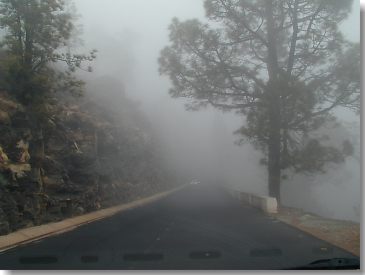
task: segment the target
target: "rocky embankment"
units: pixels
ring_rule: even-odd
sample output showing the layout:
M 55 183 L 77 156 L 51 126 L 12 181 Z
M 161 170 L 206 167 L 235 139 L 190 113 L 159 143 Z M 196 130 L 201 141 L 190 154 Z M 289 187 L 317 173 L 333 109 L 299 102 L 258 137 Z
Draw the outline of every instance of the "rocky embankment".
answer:
M 0 92 L 0 236 L 24 228 L 60 220 L 132 200 L 136 198 L 152 194 L 169 187 L 170 181 L 160 159 L 155 141 L 148 133 L 148 124 L 132 102 L 123 96 L 113 100 L 113 105 L 102 101 L 100 96 L 90 96 L 79 99 L 54 97 L 46 106 L 47 116 L 43 124 L 44 156 L 41 160 L 42 165 L 40 182 L 32 181 L 32 142 L 29 118 L 25 108 L 5 92 Z

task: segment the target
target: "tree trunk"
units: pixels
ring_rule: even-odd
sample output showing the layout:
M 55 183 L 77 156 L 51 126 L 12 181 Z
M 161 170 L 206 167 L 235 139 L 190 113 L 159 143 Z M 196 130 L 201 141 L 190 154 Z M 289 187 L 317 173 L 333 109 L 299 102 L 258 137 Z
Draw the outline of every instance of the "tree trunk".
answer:
M 269 195 L 276 198 L 279 204 L 280 202 L 280 189 L 281 167 L 281 117 L 280 86 L 278 83 L 279 70 L 277 48 L 277 35 L 274 16 L 273 0 L 265 0 L 265 13 L 267 29 L 268 53 L 267 66 L 269 77 L 267 92 L 267 100 L 269 130 L 268 143 L 268 179 Z
M 34 161 L 32 164 L 32 172 L 33 180 L 38 183 L 39 191 L 40 192 L 44 192 L 43 176 L 43 169 L 42 169 L 44 157 L 44 143 L 43 136 L 38 136 L 43 133 L 41 129 L 37 130 L 38 134 L 37 140 L 34 140 L 33 145 L 33 157 Z
M 269 129 L 268 152 L 268 177 L 269 195 L 276 198 L 279 204 L 280 202 L 280 191 L 281 169 L 281 158 L 282 160 L 281 151 L 281 119 L 280 94 L 279 87 L 274 83 L 270 84 L 268 108 L 269 120 Z
M 270 135 L 269 149 L 268 156 L 268 180 L 269 192 L 269 196 L 274 197 L 277 199 L 277 200 L 279 204 L 281 200 L 280 193 L 280 185 L 281 173 L 280 160 L 281 162 L 280 153 L 280 130 L 278 127 L 277 131 L 273 129 L 271 134 Z M 279 134 L 277 133 L 279 130 Z
M 279 204 L 280 202 L 280 191 L 281 169 L 281 163 L 282 159 L 281 150 L 282 132 L 281 134 L 282 124 L 281 102 L 280 95 L 280 87 L 277 83 L 277 81 L 271 81 L 268 86 L 267 94 L 268 126 L 269 130 L 268 139 L 268 179 L 269 195 L 276 198 Z
M 27 3 L 25 7 L 26 8 L 26 12 L 24 20 L 25 39 L 24 44 L 25 44 L 24 53 L 24 65 L 27 72 L 29 74 L 31 73 L 33 62 L 33 37 L 32 33 L 33 31 L 31 25 L 32 27 L 31 20 L 31 10 L 32 8 L 30 3 Z
M 30 115 L 31 122 L 30 125 L 32 137 L 30 146 L 31 162 L 31 169 L 32 179 L 34 183 L 37 183 L 39 192 L 44 192 L 43 176 L 43 163 L 45 154 L 43 129 L 39 120 L 33 112 L 32 107 L 28 112 Z

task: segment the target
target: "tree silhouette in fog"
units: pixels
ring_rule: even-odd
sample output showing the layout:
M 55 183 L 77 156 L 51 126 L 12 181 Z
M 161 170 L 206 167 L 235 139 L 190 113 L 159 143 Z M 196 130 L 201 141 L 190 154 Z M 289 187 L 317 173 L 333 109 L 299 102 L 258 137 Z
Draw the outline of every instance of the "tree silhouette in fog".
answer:
M 327 162 L 342 162 L 351 151 L 348 142 L 344 142 L 344 148 L 336 148 L 324 145 L 319 138 L 311 137 L 311 133 L 335 119 L 333 112 L 336 108 L 346 107 L 358 112 L 360 104 L 360 50 L 358 44 L 351 44 L 344 39 L 338 28 L 339 24 L 346 19 L 351 9 L 352 0 L 205 0 L 206 15 L 210 24 L 203 23 L 195 19 L 181 22 L 175 17 L 169 27 L 171 44 L 162 50 L 160 58 L 160 73 L 170 76 L 173 86 L 170 92 L 171 96 L 189 98 L 191 102 L 186 106 L 190 110 L 196 110 L 211 105 L 224 111 L 235 110 L 246 118 L 246 124 L 236 132 L 242 136 L 241 142 L 249 141 L 264 153 L 265 157 L 262 161 L 268 168 L 269 194 L 280 200 L 280 182 L 284 176 L 281 171 L 307 172 L 311 173 L 323 170 Z

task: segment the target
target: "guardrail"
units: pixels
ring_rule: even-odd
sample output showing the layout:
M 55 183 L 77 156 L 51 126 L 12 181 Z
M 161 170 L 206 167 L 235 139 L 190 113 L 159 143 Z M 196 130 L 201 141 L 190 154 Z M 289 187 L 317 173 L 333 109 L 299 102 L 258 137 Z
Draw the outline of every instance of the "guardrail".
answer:
M 250 193 L 239 191 L 233 189 L 229 189 L 229 193 L 235 198 L 242 202 L 254 207 L 260 209 L 266 213 L 277 213 L 278 211 L 278 204 L 276 198 L 267 196 L 262 196 Z

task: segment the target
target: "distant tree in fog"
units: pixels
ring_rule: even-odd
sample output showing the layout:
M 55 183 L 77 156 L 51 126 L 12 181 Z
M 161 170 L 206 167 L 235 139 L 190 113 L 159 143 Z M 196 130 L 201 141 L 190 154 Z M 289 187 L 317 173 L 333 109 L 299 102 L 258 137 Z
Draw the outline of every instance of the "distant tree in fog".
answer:
M 195 19 L 182 22 L 175 18 L 170 26 L 170 35 L 171 45 L 162 50 L 160 58 L 160 73 L 170 76 L 173 86 L 169 94 L 177 98 L 182 97 L 191 99 L 187 107 L 194 110 L 210 105 L 225 111 L 236 110 L 246 118 L 247 123 L 236 133 L 242 135 L 242 141 L 248 140 L 266 155 L 262 163 L 268 166 L 269 194 L 280 200 L 280 183 L 283 177 L 282 171 L 291 169 L 295 172 L 314 172 L 322 170 L 326 162 L 342 162 L 351 150 L 345 141 L 344 148 L 337 148 L 323 145 L 320 138 L 314 138 L 309 134 L 334 119 L 333 110 L 338 107 L 350 108 L 358 112 L 360 105 L 360 45 L 347 42 L 340 32 L 338 26 L 348 16 L 353 0 L 205 0 L 206 16 L 212 24 L 204 24 Z

